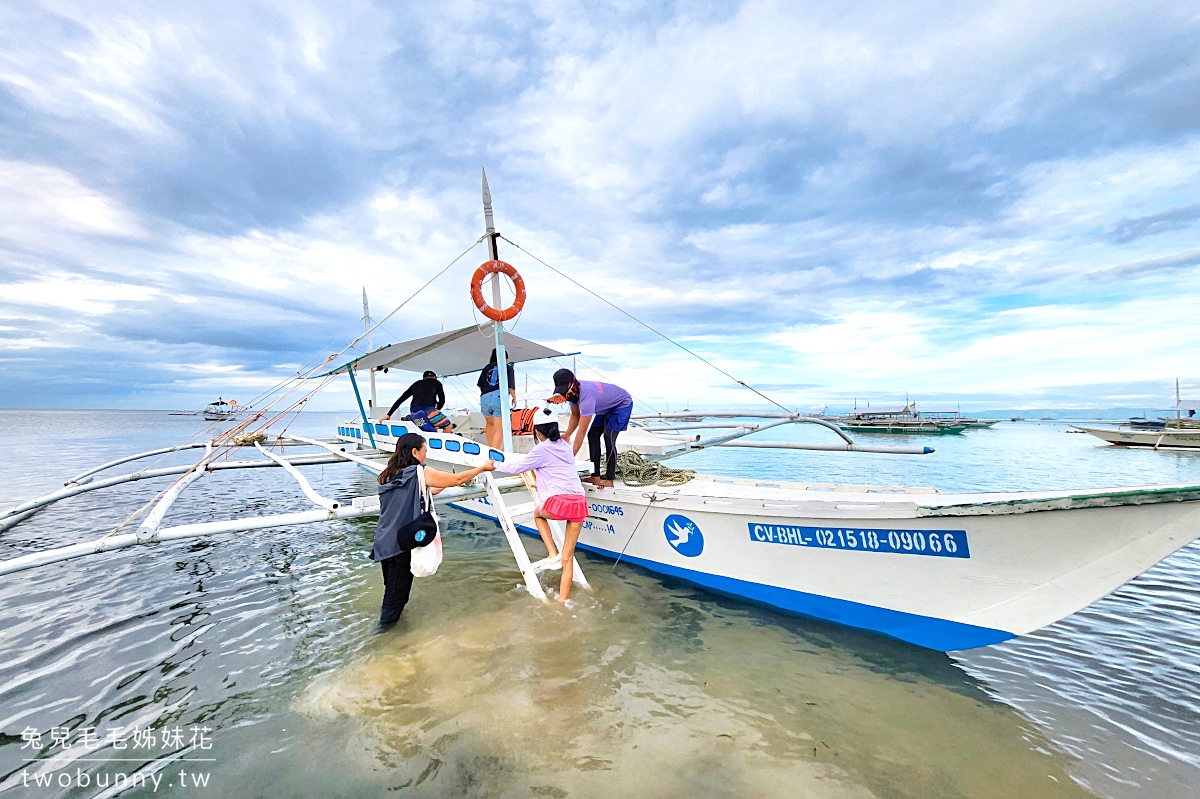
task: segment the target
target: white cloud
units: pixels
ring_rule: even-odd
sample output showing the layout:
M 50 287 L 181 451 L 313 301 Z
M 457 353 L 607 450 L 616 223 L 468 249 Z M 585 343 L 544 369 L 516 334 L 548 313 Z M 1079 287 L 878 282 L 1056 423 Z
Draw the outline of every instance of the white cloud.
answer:
M 128 238 L 142 238 L 145 232 L 136 217 L 111 198 L 85 185 L 74 175 L 60 168 L 10 160 L 0 160 L 0 237 L 32 247 L 54 248 L 58 234 L 84 234 Z
M 116 303 L 125 301 L 150 302 L 162 294 L 157 290 L 127 283 L 106 282 L 62 273 L 49 275 L 39 280 L 4 284 L 0 284 L 0 299 L 29 306 L 42 306 L 65 309 L 84 314 L 106 314 L 112 312 Z
M 1139 379 L 1185 371 L 1174 354 L 1196 343 L 1195 223 L 1186 210 L 1200 195 L 1200 122 L 1187 116 L 1197 70 L 1185 45 L 1198 20 L 1186 9 L 1076 3 L 827 7 L 751 1 L 729 9 L 541 3 L 500 9 L 475 2 L 421 6 L 246 4 L 219 11 L 198 7 L 106 7 L 64 1 L 0 40 L 0 78 L 14 99 L 8 160 L 0 161 L 0 222 L 3 319 L 24 335 L 7 340 L 71 346 L 65 357 L 87 357 L 98 341 L 132 357 L 187 363 L 176 389 L 262 379 L 357 331 L 364 284 L 377 318 L 410 295 L 481 233 L 477 167 L 488 165 L 500 229 L 533 252 L 752 383 L 823 384 L 812 392 L 787 388 L 789 401 L 851 389 L 1005 390 L 1074 381 Z M 740 397 L 723 379 L 505 244 L 531 287 L 521 335 L 562 339 L 644 397 Z M 471 254 L 387 324 L 375 343 L 471 322 L 465 284 L 482 251 Z

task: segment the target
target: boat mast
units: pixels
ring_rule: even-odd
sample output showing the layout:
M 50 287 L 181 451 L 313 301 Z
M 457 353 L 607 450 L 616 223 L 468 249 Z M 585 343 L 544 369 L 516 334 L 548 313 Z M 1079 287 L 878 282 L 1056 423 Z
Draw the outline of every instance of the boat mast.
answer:
M 366 290 L 364 285 L 362 292 L 363 306 L 364 315 L 363 320 L 367 335 L 367 351 L 371 352 L 373 349 L 371 335 L 372 320 L 370 316 Z M 370 394 L 368 407 L 373 409 L 376 404 L 376 389 L 375 370 L 372 366 L 369 370 Z
M 1176 401 L 1177 423 L 1177 428 L 1182 428 L 1181 419 L 1181 407 L 1180 405 L 1181 401 L 1180 396 L 1179 379 L 1177 377 L 1175 381 L 1176 385 Z
M 494 325 L 500 397 L 503 450 L 507 452 L 512 452 L 511 413 L 503 321 L 495 321 Z M 498 260 L 498 234 L 495 229 L 491 197 L 485 170 L 482 171 L 482 192 L 489 257 L 492 260 Z M 491 278 L 492 300 L 492 308 L 502 308 L 499 273 L 494 273 Z

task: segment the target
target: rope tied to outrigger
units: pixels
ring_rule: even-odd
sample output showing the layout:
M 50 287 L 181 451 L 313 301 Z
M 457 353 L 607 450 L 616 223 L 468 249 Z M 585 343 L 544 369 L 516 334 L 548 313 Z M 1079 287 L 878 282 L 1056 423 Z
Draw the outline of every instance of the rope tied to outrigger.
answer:
M 672 468 L 651 460 L 635 450 L 628 450 L 617 457 L 616 477 L 629 487 L 659 486 L 664 487 L 681 486 L 691 481 L 697 474 L 695 470 Z

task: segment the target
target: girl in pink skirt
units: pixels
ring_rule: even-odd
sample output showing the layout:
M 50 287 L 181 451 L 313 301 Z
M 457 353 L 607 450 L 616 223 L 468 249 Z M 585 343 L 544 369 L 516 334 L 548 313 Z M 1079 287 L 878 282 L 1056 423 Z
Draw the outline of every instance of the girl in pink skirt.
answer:
M 573 576 L 573 559 L 575 547 L 588 511 L 586 498 L 576 465 L 574 451 L 571 445 L 561 438 L 556 414 L 551 408 L 540 408 L 535 415 L 534 436 L 537 443 L 528 455 L 495 464 L 495 471 L 518 475 L 531 470 L 535 474 L 538 505 L 534 515 L 534 520 L 550 558 L 561 556 L 562 571 L 558 601 L 565 603 L 569 597 Z M 567 521 L 562 553 L 557 553 L 547 519 Z

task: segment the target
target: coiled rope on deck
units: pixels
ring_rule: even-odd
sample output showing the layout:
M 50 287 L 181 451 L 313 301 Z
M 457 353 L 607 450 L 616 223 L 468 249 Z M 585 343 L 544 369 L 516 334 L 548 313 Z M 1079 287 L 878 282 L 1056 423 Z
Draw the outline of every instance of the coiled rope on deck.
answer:
M 617 478 L 629 487 L 642 487 L 655 485 L 663 487 L 682 486 L 696 477 L 696 471 L 691 469 L 678 469 L 664 466 L 661 462 L 652 461 L 633 449 L 618 455 L 616 471 Z

